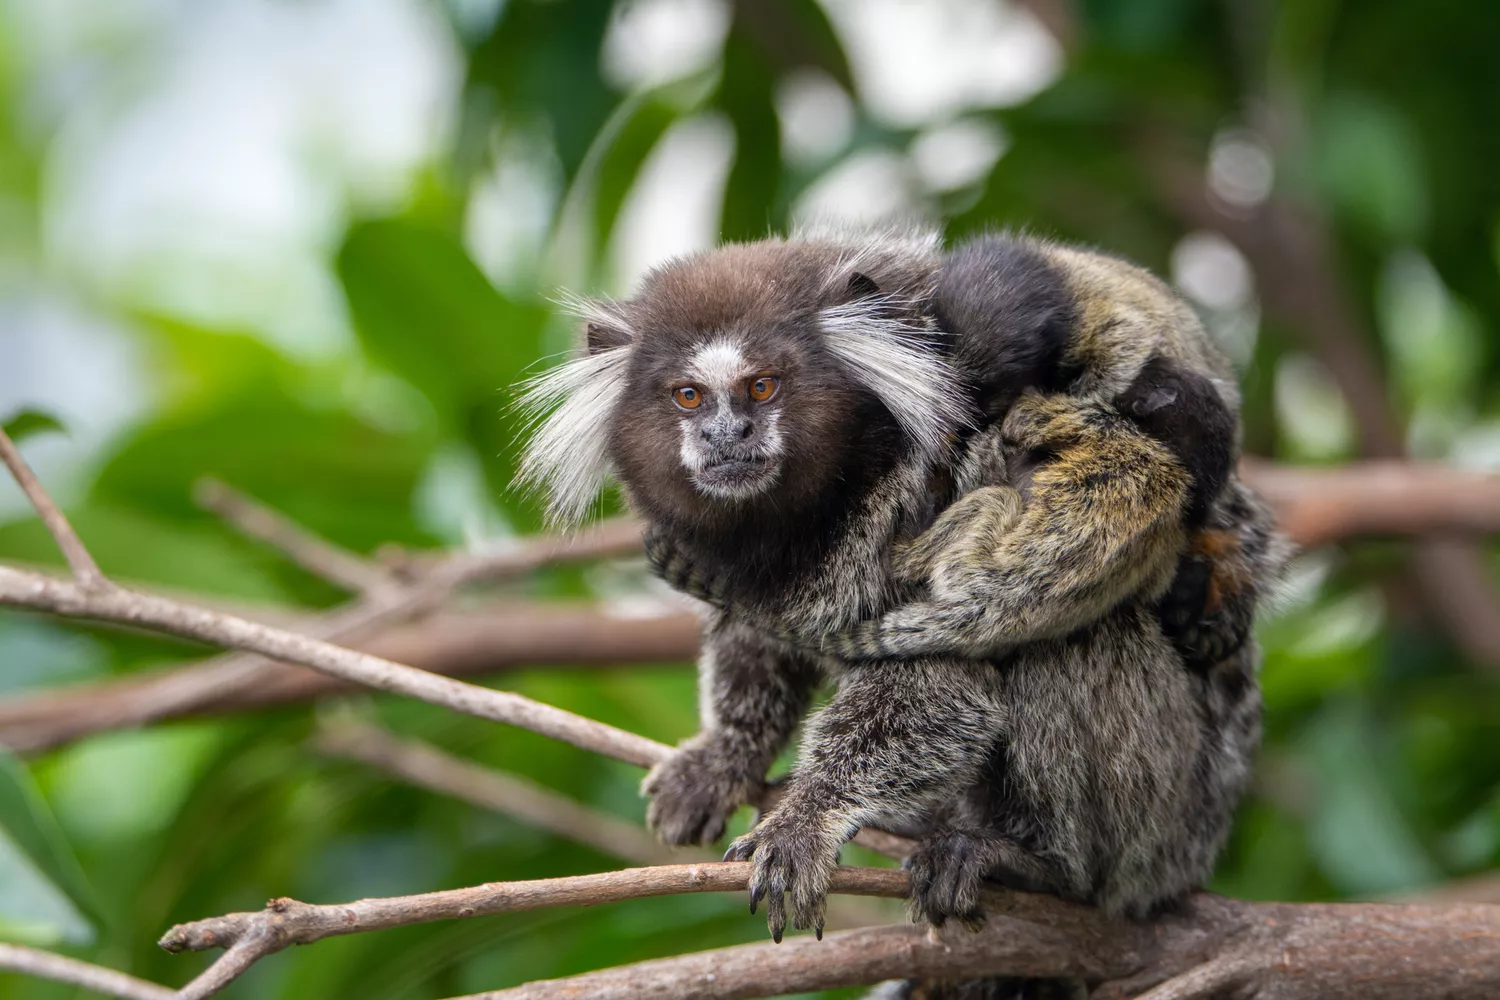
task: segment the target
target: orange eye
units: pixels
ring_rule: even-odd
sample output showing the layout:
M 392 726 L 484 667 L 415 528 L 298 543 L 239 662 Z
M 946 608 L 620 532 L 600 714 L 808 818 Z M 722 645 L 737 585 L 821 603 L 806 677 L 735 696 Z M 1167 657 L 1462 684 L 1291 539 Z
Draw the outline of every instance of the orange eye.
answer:
M 673 394 L 674 401 L 681 407 L 685 409 L 695 409 L 702 403 L 702 393 L 695 386 L 684 386 L 676 389 Z
M 775 395 L 779 387 L 779 379 L 768 376 L 762 376 L 751 382 L 749 388 L 749 394 L 754 401 L 767 401 Z

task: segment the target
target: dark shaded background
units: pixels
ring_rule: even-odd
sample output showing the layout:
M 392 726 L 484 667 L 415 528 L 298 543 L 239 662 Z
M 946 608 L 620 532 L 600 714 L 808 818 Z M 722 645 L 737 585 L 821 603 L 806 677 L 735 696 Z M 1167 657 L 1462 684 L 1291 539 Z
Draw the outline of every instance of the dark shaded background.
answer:
M 560 288 L 620 291 L 659 257 L 725 239 L 754 238 L 810 215 L 903 212 L 944 221 L 950 236 L 1014 225 L 1136 257 L 1183 288 L 1245 373 L 1247 450 L 1310 464 L 1401 453 L 1500 468 L 1500 168 L 1500 8 L 1462 0 L 1041 2 L 854 0 L 554 0 L 230 0 L 223 2 L 0 2 L 0 420 L 32 410 L 26 449 L 109 574 L 249 605 L 331 606 L 340 595 L 194 506 L 191 485 L 216 475 L 349 547 L 482 545 L 539 527 L 537 508 L 510 491 L 518 429 L 506 389 L 570 342 L 547 300 Z M 314 711 L 306 706 L 99 737 L 25 762 L 56 823 L 52 845 L 76 854 L 100 912 L 90 919 L 83 880 L 44 875 L 18 846 L 21 805 L 1 794 L 0 938 L 53 946 L 166 983 L 183 983 L 204 959 L 166 956 L 153 943 L 169 924 L 291 896 L 318 902 L 611 868 L 616 860 L 308 750 Z M 1283 605 L 1263 626 L 1268 733 L 1258 778 L 1213 888 L 1249 898 L 1342 899 L 1418 890 L 1500 865 L 1500 624 L 1493 559 L 1369 541 L 1304 556 Z M 263 961 L 224 997 L 429 999 L 764 936 L 738 896 L 684 896 L 336 938 Z M 510 768 L 625 817 L 641 817 L 634 770 L 546 740 L 407 702 L 361 698 L 355 709 L 468 756 Z M 0 613 L 0 694 L 54 686 L 201 656 L 177 642 Z M 649 669 L 522 671 L 500 684 L 668 742 L 695 728 L 693 680 L 686 663 Z M 638 566 L 544 574 L 517 593 L 627 601 L 648 593 Z M 48 538 L 11 487 L 0 487 L 0 559 L 58 564 Z M 0 975 L 0 998 L 64 997 L 76 990 Z

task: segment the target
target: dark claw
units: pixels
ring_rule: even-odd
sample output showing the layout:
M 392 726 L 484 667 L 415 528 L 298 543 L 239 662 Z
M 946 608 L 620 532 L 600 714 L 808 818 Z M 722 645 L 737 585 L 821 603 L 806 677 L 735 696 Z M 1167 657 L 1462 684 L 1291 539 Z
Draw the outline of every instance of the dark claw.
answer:
M 750 890 L 749 910 L 752 915 L 756 913 L 759 902 L 765 896 L 765 890 L 763 886 L 758 883 L 752 883 Z
M 814 927 L 815 939 L 821 941 L 823 937 L 824 925 L 822 920 L 819 920 Z

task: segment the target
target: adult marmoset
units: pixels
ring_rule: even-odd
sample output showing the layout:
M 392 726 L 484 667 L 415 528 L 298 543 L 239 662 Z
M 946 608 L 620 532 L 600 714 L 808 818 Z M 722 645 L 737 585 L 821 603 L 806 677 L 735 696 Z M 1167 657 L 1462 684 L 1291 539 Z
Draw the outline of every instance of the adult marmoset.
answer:
M 1110 258 L 1021 238 L 996 237 L 944 257 L 933 239 L 859 235 L 733 245 L 672 262 L 650 273 L 634 298 L 587 307 L 587 355 L 539 378 L 529 398 L 549 415 L 532 440 L 524 472 L 548 487 L 558 516 L 578 517 L 612 473 L 647 524 L 650 551 L 664 575 L 715 600 L 701 659 L 703 729 L 646 778 L 652 826 L 674 844 L 716 839 L 728 815 L 757 789 L 823 676 L 837 680 L 835 697 L 812 718 L 782 800 L 729 854 L 755 861 L 751 901 L 764 896 L 774 936 L 782 936 L 788 894 L 794 925 L 818 927 L 837 848 L 866 823 L 922 837 L 912 868 L 914 910 L 933 921 L 974 917 L 985 877 L 1137 913 L 1187 890 L 1207 875 L 1246 777 L 1260 718 L 1253 643 L 1234 635 L 1277 560 L 1266 512 L 1232 475 L 1237 400 L 1222 364 L 1189 309 L 1150 276 Z M 1173 576 L 1194 558 L 1205 561 L 1177 594 Z

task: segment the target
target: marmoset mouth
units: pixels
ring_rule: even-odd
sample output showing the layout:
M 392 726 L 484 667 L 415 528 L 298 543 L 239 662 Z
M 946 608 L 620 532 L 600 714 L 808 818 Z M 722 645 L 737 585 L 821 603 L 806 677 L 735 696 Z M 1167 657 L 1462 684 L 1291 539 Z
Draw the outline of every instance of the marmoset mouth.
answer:
M 767 456 L 742 456 L 729 458 L 707 464 L 695 471 L 693 478 L 694 484 L 703 492 L 714 496 L 738 499 L 747 498 L 773 485 L 780 466 Z

